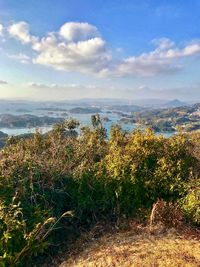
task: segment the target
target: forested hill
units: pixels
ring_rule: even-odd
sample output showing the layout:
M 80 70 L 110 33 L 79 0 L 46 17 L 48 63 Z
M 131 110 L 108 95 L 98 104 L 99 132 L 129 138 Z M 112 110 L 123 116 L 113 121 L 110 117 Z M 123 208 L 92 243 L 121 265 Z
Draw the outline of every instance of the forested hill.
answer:
M 188 131 L 199 130 L 200 128 L 200 103 L 192 106 L 182 106 L 174 108 L 160 109 L 147 110 L 140 112 L 135 112 L 132 114 L 132 118 L 137 122 L 141 124 L 152 128 L 157 131 L 175 131 L 179 130 Z

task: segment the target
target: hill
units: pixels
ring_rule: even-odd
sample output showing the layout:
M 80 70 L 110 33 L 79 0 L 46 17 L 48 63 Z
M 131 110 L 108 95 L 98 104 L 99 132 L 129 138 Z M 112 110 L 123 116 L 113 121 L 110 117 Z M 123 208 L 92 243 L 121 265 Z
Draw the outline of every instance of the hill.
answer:
M 194 104 L 196 105 L 188 106 L 183 106 L 172 108 L 158 109 L 146 110 L 139 112 L 135 112 L 132 114 L 132 118 L 138 123 L 141 125 L 152 128 L 153 129 L 158 132 L 161 131 L 176 131 L 179 129 L 184 130 L 182 131 L 188 132 L 200 129 L 200 104 Z
M 166 105 L 164 105 L 166 108 L 175 107 L 185 106 L 186 104 L 186 103 L 181 101 L 177 99 L 175 99 L 170 101 L 164 104 Z

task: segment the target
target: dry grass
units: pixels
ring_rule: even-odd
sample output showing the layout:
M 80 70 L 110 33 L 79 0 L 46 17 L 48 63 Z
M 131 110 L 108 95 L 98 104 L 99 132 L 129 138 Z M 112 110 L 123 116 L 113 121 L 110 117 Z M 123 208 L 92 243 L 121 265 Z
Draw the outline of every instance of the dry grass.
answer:
M 115 267 L 113 266 L 127 267 L 131 266 L 138 267 L 169 267 L 200 267 L 200 242 L 196 239 L 170 232 L 161 235 L 150 235 L 147 233 L 136 233 L 132 231 L 108 234 L 102 237 L 86 243 L 82 245 L 82 251 L 73 255 L 66 261 L 62 263 L 59 267 Z

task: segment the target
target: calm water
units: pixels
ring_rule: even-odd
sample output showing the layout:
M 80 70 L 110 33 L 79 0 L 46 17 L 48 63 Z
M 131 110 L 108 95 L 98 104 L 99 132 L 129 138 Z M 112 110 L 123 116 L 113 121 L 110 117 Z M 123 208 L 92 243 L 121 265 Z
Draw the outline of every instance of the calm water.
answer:
M 107 132 L 109 132 L 112 125 L 116 124 L 120 124 L 123 129 L 129 131 L 130 131 L 136 127 L 136 125 L 134 124 L 130 124 L 120 123 L 118 122 L 121 117 L 119 115 L 102 113 L 103 114 L 100 114 L 102 118 L 104 117 L 108 117 L 110 121 L 105 121 L 104 124 L 105 129 L 106 127 Z M 27 133 L 33 133 L 38 129 L 43 133 L 47 132 L 52 129 L 52 126 L 47 126 L 45 127 L 22 128 L 0 128 L 0 132 L 1 131 L 8 134 L 9 135 L 17 135 Z M 91 114 L 69 114 L 69 115 L 66 119 L 70 117 L 72 117 L 76 119 L 80 122 L 80 126 L 91 126 Z M 57 117 L 61 116 L 61 114 L 54 114 L 54 116 L 58 116 Z M 47 115 L 43 113 L 42 116 Z
M 58 111 L 52 112 L 45 110 L 39 110 L 37 105 L 35 106 L 22 106 L 20 103 L 17 107 L 15 103 L 15 106 L 9 105 L 11 106 L 6 105 L 5 108 L 2 104 L 0 107 L 0 114 L 6 114 L 4 113 L 16 115 L 29 114 L 39 116 L 61 117 L 63 117 L 67 119 L 71 117 L 75 118 L 76 119 L 80 122 L 81 126 L 91 126 L 91 114 L 70 114 L 68 111 L 68 116 L 67 116 L 62 113 L 67 113 L 63 111 Z M 128 123 L 119 123 L 121 116 L 117 114 L 113 113 L 109 113 L 105 110 L 99 115 L 103 118 L 105 117 L 109 118 L 109 121 L 104 121 L 104 126 L 109 134 L 110 130 L 110 129 L 112 125 L 117 124 L 121 125 L 122 129 L 129 131 L 130 131 L 137 127 L 137 125 L 136 124 Z M 32 128 L 0 128 L 0 132 L 1 131 L 8 134 L 9 135 L 18 135 L 26 133 L 35 133 L 38 128 L 34 127 Z M 52 126 L 46 126 L 44 127 L 39 127 L 39 130 L 43 133 L 47 132 L 52 129 Z M 69 109 L 75 106 L 68 105 L 64 105 L 60 108 L 67 109 Z M 163 133 L 164 135 L 168 137 L 174 134 L 175 133 Z M 26 110 L 23 112 L 19 112 L 19 109 L 22 110 L 22 108 Z M 43 106 L 39 106 L 39 108 L 41 107 L 45 107 Z M 44 106 L 47 107 L 49 106 Z

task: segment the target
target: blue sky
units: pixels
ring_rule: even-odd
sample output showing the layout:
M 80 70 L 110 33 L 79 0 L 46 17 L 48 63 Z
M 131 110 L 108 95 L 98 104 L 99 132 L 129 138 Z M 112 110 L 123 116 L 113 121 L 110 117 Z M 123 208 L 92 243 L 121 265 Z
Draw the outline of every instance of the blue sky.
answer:
M 51 100 L 103 97 L 116 98 L 161 98 L 200 101 L 200 1 L 196 0 L 187 1 L 181 0 L 172 1 L 144 0 L 98 0 L 66 0 L 52 1 L 42 0 L 28 1 L 0 0 L 0 98 L 21 98 Z

